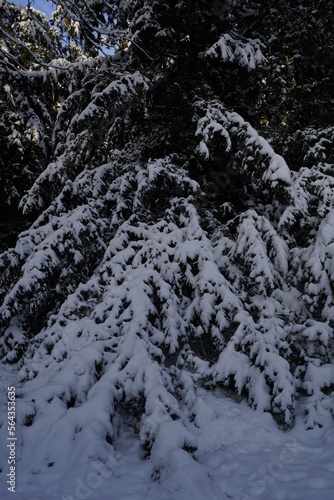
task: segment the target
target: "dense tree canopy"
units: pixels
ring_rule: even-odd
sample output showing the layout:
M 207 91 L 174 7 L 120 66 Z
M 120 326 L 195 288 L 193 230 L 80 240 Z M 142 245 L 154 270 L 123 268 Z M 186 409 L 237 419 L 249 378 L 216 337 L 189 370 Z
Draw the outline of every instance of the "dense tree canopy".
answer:
M 11 234 L 0 257 L 0 342 L 2 362 L 17 367 L 20 376 L 23 436 L 35 436 L 47 421 L 52 429 L 30 465 L 40 470 L 63 460 L 60 441 L 72 438 L 81 452 L 104 460 L 124 422 L 138 429 L 142 446 L 151 454 L 163 425 L 178 429 L 179 440 L 174 446 L 195 454 L 196 444 L 190 431 L 197 388 L 223 387 L 245 398 L 252 407 L 271 413 L 282 428 L 293 426 L 297 399 L 303 401 L 305 426 L 321 426 L 325 413 L 334 412 L 333 396 L 334 257 L 333 96 L 333 6 L 327 1 L 270 2 L 185 0 L 87 1 L 60 0 L 50 23 L 42 13 L 0 0 L 0 79 L 1 211 L 9 213 L 0 231 Z

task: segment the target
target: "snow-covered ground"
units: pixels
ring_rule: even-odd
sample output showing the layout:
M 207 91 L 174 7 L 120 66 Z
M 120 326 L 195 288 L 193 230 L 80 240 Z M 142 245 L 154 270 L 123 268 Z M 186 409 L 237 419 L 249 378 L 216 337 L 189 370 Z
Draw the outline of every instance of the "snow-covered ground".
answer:
M 192 424 L 186 424 L 188 432 L 187 442 L 197 441 L 197 450 L 193 456 L 179 446 L 184 437 L 184 428 L 176 421 L 161 422 L 151 457 L 146 460 L 135 429 L 123 426 L 114 443 L 115 451 L 104 463 L 98 461 L 82 462 L 78 456 L 73 455 L 70 441 L 66 454 L 68 458 L 66 462 L 49 468 L 47 473 L 40 474 L 29 466 L 29 457 L 33 457 L 35 452 L 33 442 L 29 444 L 27 429 L 23 433 L 18 429 L 25 451 L 23 456 L 17 447 L 16 493 L 8 492 L 5 475 L 8 471 L 2 470 L 0 499 L 31 500 L 89 500 L 156 499 L 167 500 L 210 499 L 214 500 L 233 499 L 243 500 L 254 499 L 332 499 L 334 495 L 334 422 L 328 419 L 322 429 L 305 430 L 302 415 L 297 415 L 296 426 L 290 431 L 284 433 L 278 429 L 270 414 L 252 411 L 244 401 L 237 402 L 220 390 L 213 392 L 198 389 L 192 413 Z M 15 380 L 15 373 L 1 371 L 1 412 L 5 411 L 7 382 Z M 1 442 L 1 454 L 9 455 L 5 443 Z M 16 406 L 19 412 L 19 399 Z

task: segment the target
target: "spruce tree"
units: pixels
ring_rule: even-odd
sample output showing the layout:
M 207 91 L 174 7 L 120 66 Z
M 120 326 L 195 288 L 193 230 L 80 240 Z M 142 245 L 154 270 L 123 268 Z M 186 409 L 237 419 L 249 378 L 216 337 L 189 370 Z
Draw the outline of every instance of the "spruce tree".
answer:
M 42 475 L 51 464 L 58 475 L 63 473 L 65 441 L 73 440 L 74 457 L 105 461 L 113 450 L 113 440 L 128 426 L 138 430 L 142 448 L 161 467 L 176 453 L 195 454 L 196 440 L 192 432 L 193 410 L 198 389 L 224 387 L 232 394 L 244 397 L 254 409 L 270 412 L 284 430 L 294 425 L 297 398 L 303 398 L 306 427 L 321 426 L 324 413 L 334 411 L 331 389 L 334 382 L 332 358 L 333 340 L 333 156 L 329 112 L 320 101 L 323 87 L 329 96 L 332 83 L 327 60 L 313 59 L 293 30 L 301 24 L 311 31 L 319 44 L 330 40 L 330 14 L 322 2 L 311 13 L 306 0 L 291 8 L 260 7 L 256 2 L 229 2 L 140 0 L 131 2 L 104 2 L 81 2 L 60 1 L 53 18 L 59 34 L 77 22 L 77 51 L 62 45 L 54 61 L 43 53 L 46 65 L 31 74 L 30 67 L 3 66 L 1 84 L 8 94 L 2 127 L 7 134 L 14 114 L 19 115 L 26 99 L 32 101 L 20 127 L 27 132 L 33 119 L 43 130 L 28 159 L 17 155 L 18 188 L 10 175 L 3 196 L 9 204 L 14 188 L 20 211 L 29 225 L 0 256 L 0 322 L 2 363 L 18 370 L 20 383 L 20 423 L 22 427 L 22 463 L 27 463 L 24 442 L 36 438 L 36 455 L 29 458 L 29 472 Z M 319 86 L 316 95 L 317 117 L 305 102 L 305 89 L 300 87 L 300 65 Z M 2 134 L 1 140 L 14 150 L 17 136 Z M 39 78 L 44 78 L 48 91 L 38 101 Z M 19 99 L 16 83 L 8 90 L 7 78 L 22 82 Z M 161 442 L 169 440 L 169 456 L 161 456 Z M 113 45 L 113 54 L 101 52 L 106 43 Z M 6 172 L 9 160 L 5 157 L 1 171 Z M 314 26 L 322 27 L 315 35 Z

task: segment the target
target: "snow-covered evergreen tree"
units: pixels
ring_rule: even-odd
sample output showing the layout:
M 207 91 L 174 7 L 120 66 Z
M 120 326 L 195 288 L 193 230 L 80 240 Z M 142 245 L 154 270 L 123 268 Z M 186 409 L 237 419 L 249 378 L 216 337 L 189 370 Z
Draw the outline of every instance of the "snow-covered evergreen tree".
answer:
M 287 112 L 282 95 L 295 100 L 294 111 L 303 105 L 304 93 L 284 87 L 275 45 L 282 34 L 282 18 L 269 29 L 259 5 L 243 1 L 231 2 L 140 0 L 129 2 L 82 2 L 61 1 L 53 18 L 59 33 L 76 25 L 79 46 L 77 51 L 68 49 L 72 34 L 67 30 L 66 43 L 51 62 L 48 53 L 38 52 L 46 67 L 33 70 L 19 67 L 27 47 L 18 45 L 19 55 L 1 68 L 3 118 L 1 124 L 2 157 L 1 176 L 15 156 L 15 170 L 2 181 L 3 203 L 17 200 L 22 214 L 30 224 L 0 256 L 0 343 L 2 363 L 19 373 L 20 458 L 35 479 L 52 468 L 57 477 L 64 473 L 66 441 L 73 441 L 73 460 L 106 460 L 113 451 L 113 441 L 129 427 L 139 433 L 141 446 L 151 458 L 155 475 L 169 460 L 195 454 L 194 416 L 198 389 L 225 387 L 230 393 L 244 397 L 254 409 L 270 412 L 283 429 L 293 426 L 297 399 L 303 399 L 306 427 L 321 426 L 324 414 L 334 411 L 332 392 L 334 373 L 332 357 L 334 316 L 333 281 L 334 237 L 332 128 L 323 108 L 318 120 L 305 119 L 300 129 L 275 122 L 265 111 L 275 114 L 281 97 L 283 114 Z M 328 13 L 319 7 L 309 14 L 307 3 L 300 1 L 298 8 L 287 10 L 286 17 L 295 14 L 289 34 L 304 15 L 322 22 L 322 40 L 328 41 Z M 113 44 L 115 53 L 101 55 L 98 44 Z M 27 457 L 24 450 L 35 441 L 36 455 Z M 45 80 L 46 95 L 37 97 L 41 77 Z M 292 70 L 298 72 L 296 52 Z

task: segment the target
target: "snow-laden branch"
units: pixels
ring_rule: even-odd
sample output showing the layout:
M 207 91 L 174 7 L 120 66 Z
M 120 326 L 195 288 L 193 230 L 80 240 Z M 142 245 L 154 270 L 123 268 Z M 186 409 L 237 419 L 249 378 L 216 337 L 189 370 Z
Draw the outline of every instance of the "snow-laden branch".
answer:
M 241 40 L 238 38 L 233 38 L 230 34 L 225 34 L 209 49 L 205 52 L 206 57 L 215 58 L 220 58 L 225 62 L 235 62 L 240 65 L 246 67 L 250 70 L 254 69 L 257 66 L 265 61 L 265 58 L 262 52 L 263 44 L 258 40 L 249 39 Z
M 240 173 L 244 173 L 254 177 L 260 178 L 264 183 L 269 183 L 274 186 L 278 183 L 285 185 L 291 185 L 291 175 L 290 170 L 283 157 L 277 154 L 267 140 L 262 137 L 254 128 L 237 113 L 228 111 L 222 104 L 217 101 L 212 101 L 209 105 L 199 102 L 197 104 L 199 111 L 206 114 L 198 119 L 196 135 L 200 140 L 198 147 L 198 152 L 208 160 L 211 156 L 214 160 L 214 154 L 213 145 L 220 142 L 220 148 L 230 154 L 235 156 L 235 167 Z M 238 159 L 236 154 L 238 151 Z

